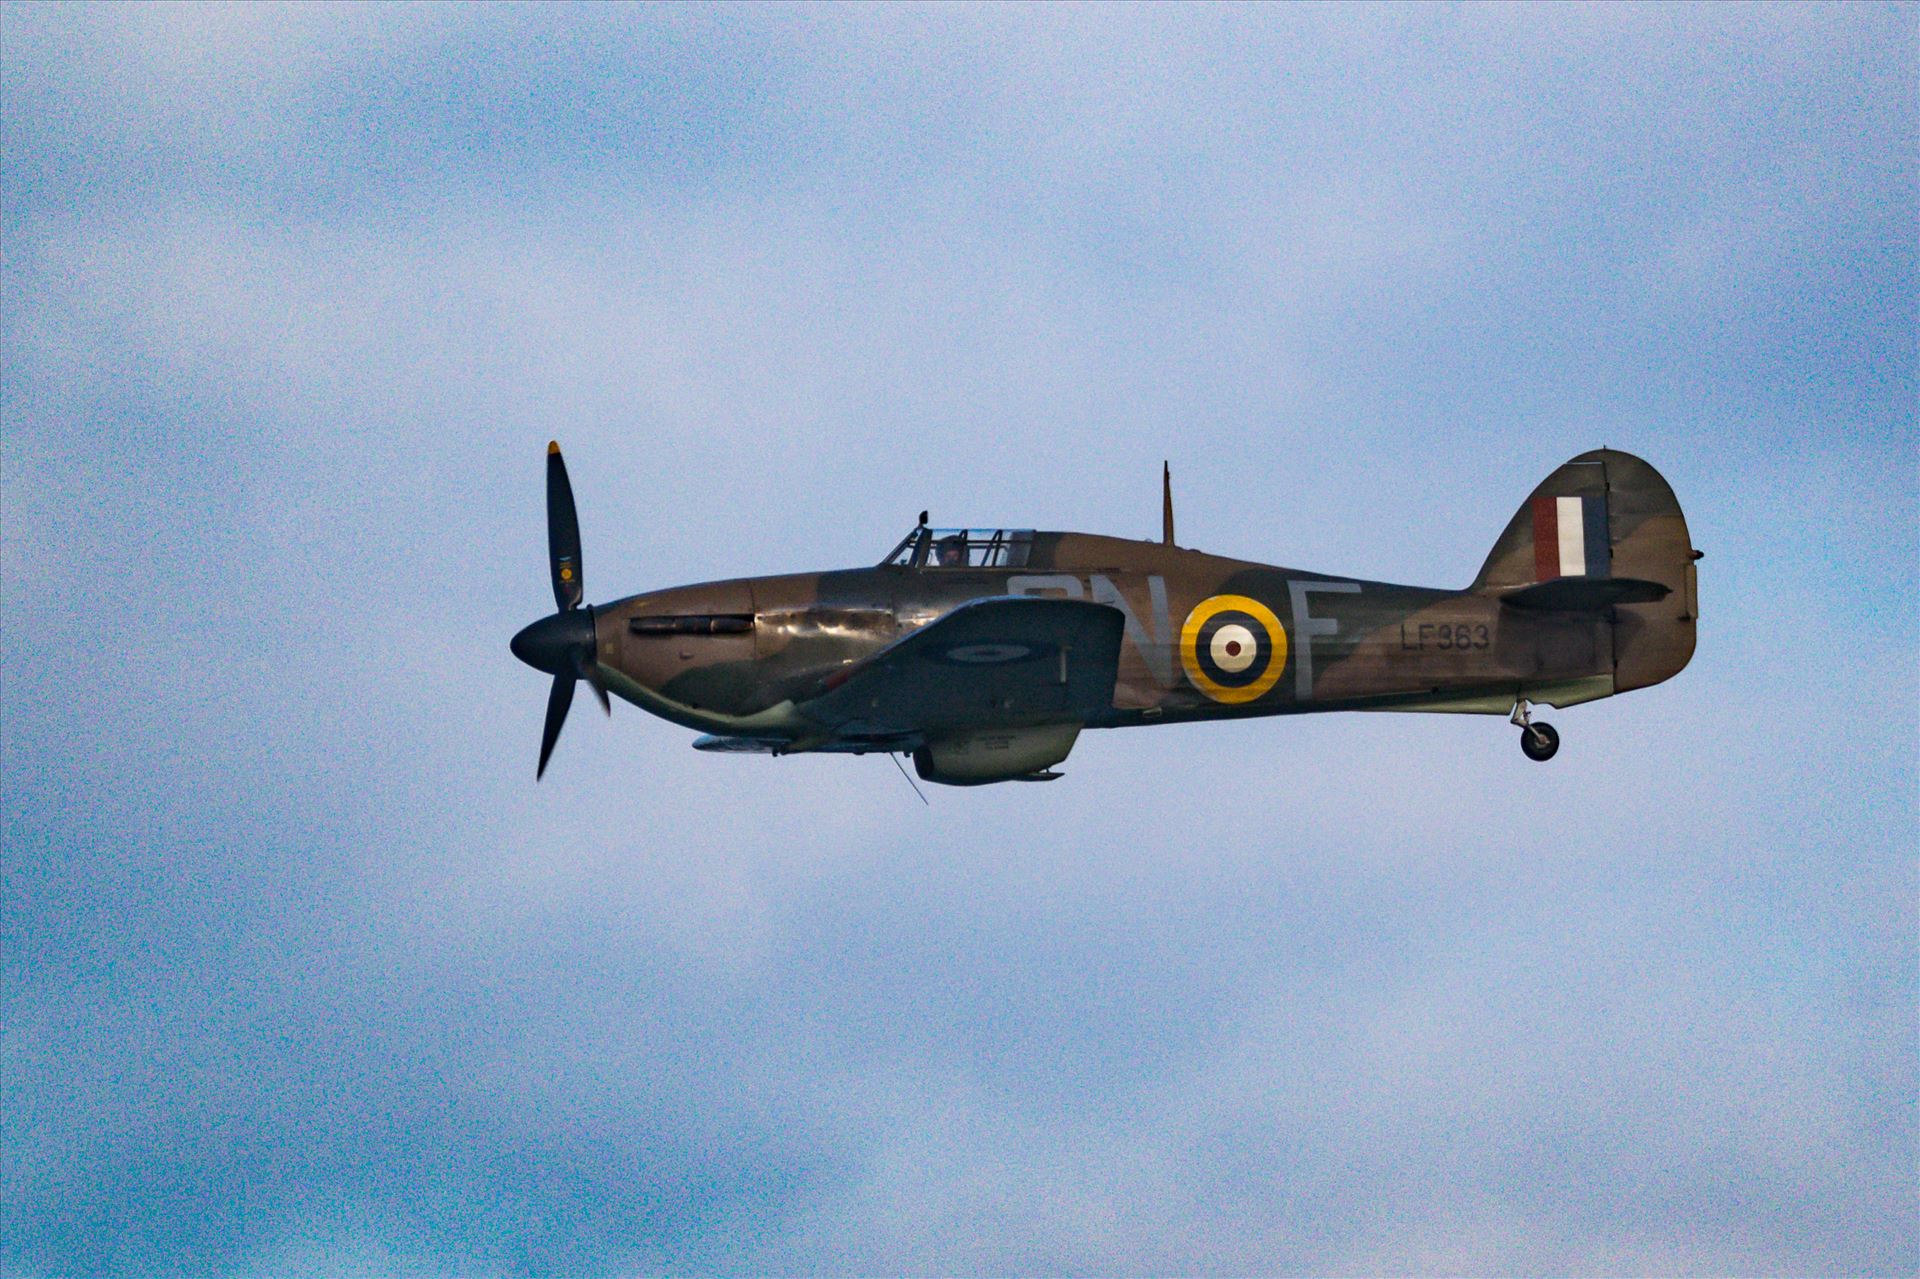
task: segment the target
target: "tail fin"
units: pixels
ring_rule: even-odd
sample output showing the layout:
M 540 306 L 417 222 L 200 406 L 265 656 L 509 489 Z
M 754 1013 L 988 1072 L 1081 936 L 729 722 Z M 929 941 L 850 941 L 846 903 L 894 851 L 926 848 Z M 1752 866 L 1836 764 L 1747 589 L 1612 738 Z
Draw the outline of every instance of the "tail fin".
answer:
M 1616 692 L 1658 683 L 1683 669 L 1694 650 L 1697 609 L 1696 558 L 1679 504 L 1667 482 L 1645 461 L 1619 451 L 1597 450 L 1576 457 L 1550 474 L 1519 509 L 1489 554 L 1471 590 L 1499 595 L 1515 608 L 1607 612 L 1612 619 Z

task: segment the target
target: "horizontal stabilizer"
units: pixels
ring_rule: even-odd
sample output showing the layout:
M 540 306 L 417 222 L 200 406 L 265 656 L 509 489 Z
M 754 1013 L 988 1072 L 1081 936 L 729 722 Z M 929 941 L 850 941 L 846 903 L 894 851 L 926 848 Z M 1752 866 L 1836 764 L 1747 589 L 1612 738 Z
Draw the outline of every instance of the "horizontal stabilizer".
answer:
M 1502 593 L 1498 596 L 1505 605 L 1521 610 L 1536 611 L 1600 613 L 1618 605 L 1652 603 L 1662 599 L 1671 593 L 1671 588 L 1660 582 L 1631 578 L 1562 577 Z

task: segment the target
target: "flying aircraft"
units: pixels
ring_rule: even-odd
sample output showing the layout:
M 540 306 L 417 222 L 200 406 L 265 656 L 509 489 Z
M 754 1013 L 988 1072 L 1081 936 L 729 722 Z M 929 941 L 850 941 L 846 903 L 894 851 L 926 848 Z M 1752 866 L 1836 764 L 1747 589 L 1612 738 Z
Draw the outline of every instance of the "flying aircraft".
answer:
M 1532 716 L 1532 706 L 1564 707 L 1658 684 L 1684 669 L 1695 648 L 1698 558 L 1669 484 L 1644 460 L 1602 448 L 1556 468 L 1518 508 L 1470 585 L 1461 591 L 1397 585 L 1226 558 L 1175 545 L 1170 475 L 1163 466 L 1163 537 L 1157 542 L 1069 532 L 929 527 L 926 514 L 875 567 L 718 581 L 583 605 L 582 550 L 574 499 L 558 443 L 549 443 L 546 468 L 550 568 L 557 611 L 514 635 L 511 652 L 552 679 L 536 776 L 543 775 L 581 679 L 610 713 L 610 694 L 702 735 L 692 745 L 707 752 L 910 754 L 921 779 L 956 786 L 1053 779 L 1083 730 L 1328 711 L 1446 712 L 1508 715 L 1530 760 L 1548 761 L 1559 748 L 1556 730 Z

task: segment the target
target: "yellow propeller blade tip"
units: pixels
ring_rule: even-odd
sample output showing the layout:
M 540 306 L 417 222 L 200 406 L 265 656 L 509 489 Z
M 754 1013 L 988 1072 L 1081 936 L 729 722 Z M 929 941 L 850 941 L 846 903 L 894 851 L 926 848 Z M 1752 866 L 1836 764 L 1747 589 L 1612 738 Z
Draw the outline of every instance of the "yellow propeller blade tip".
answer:
M 559 454 L 560 450 L 557 441 L 550 441 L 547 451 L 549 455 Z

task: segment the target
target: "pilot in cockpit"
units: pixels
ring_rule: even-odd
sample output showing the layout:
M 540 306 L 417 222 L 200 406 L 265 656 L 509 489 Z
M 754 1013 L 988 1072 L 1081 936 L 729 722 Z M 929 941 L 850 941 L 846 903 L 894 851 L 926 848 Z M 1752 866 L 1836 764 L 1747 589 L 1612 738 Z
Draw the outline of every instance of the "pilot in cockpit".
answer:
M 936 562 L 941 567 L 964 567 L 967 563 L 967 542 L 964 533 L 956 533 L 940 538 L 936 545 Z

